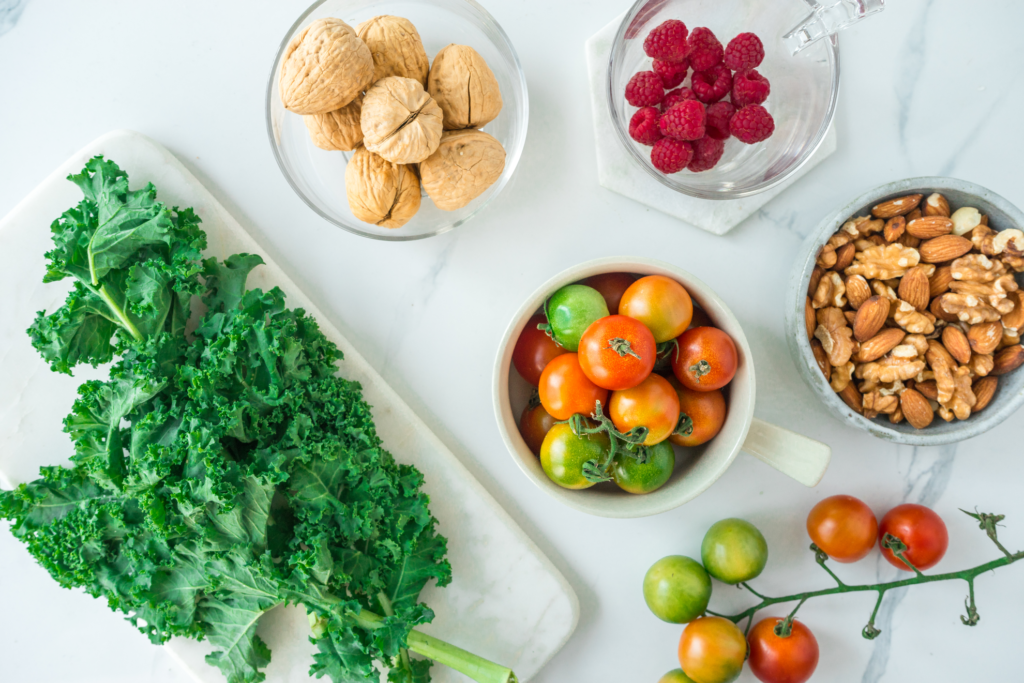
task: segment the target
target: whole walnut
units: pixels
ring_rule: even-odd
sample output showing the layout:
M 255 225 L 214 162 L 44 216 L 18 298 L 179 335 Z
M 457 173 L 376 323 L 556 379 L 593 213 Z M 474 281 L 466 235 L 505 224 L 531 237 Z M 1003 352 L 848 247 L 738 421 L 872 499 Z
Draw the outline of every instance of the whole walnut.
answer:
M 500 177 L 504 169 L 506 153 L 500 142 L 485 132 L 473 129 L 454 131 L 446 131 L 437 150 L 419 165 L 424 189 L 439 209 L 452 211 L 463 207 L 482 193 Z
M 357 26 L 356 32 L 370 50 L 374 64 L 373 83 L 387 76 L 396 76 L 414 79 L 425 85 L 429 68 L 429 62 L 419 34 L 413 24 L 405 18 L 383 15 L 373 18 Z
M 431 67 L 427 83 L 427 90 L 444 112 L 444 130 L 453 130 L 482 127 L 497 117 L 502 107 L 502 99 L 497 80 L 483 58 L 473 48 L 462 45 L 450 44 L 438 52 Z
M 346 191 L 350 209 L 359 220 L 387 228 L 398 228 L 408 222 L 418 211 L 421 199 L 419 179 L 411 167 L 390 162 L 360 146 L 356 150 L 346 167 L 345 174 Z
M 442 114 L 440 108 L 426 92 L 421 83 L 413 79 L 391 76 L 377 81 L 366 93 L 362 104 L 361 125 L 365 145 L 367 149 L 394 163 L 405 164 L 421 162 L 437 149 L 442 133 Z
M 285 108 L 295 113 L 306 115 L 326 113 L 340 109 L 355 99 L 371 82 L 373 74 L 373 60 L 369 49 L 357 35 L 353 28 L 339 19 L 323 18 L 314 22 L 293 38 L 285 50 L 282 60 L 280 79 L 280 93 Z
M 360 121 L 363 95 L 359 94 L 356 99 L 340 109 L 322 114 L 307 115 L 303 118 L 312 140 L 317 147 L 330 151 L 351 151 L 362 142 L 363 136 Z

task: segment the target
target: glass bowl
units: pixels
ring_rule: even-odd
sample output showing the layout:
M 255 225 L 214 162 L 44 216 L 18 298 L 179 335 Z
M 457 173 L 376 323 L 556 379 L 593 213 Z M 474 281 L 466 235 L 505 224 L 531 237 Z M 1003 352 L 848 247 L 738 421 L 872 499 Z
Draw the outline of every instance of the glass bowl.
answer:
M 609 105 L 616 133 L 634 160 L 659 182 L 683 194 L 706 199 L 733 199 L 752 195 L 770 189 L 790 177 L 810 158 L 824 139 L 835 113 L 839 87 L 839 53 L 836 35 L 821 39 L 794 55 L 784 37 L 805 20 L 810 3 L 797 0 L 638 0 L 624 18 L 613 41 L 609 64 Z M 749 146 L 733 138 L 726 141 L 724 156 L 715 168 L 701 173 L 681 172 L 667 176 L 652 166 L 650 158 L 651 148 L 631 140 L 628 131 L 629 120 L 637 109 L 626 102 L 624 94 L 627 82 L 636 72 L 651 69 L 651 59 L 644 53 L 643 42 L 650 30 L 667 19 L 682 20 L 690 30 L 700 26 L 709 27 L 724 45 L 739 33 L 752 31 L 763 40 L 766 56 L 758 69 L 771 83 L 771 93 L 764 105 L 775 119 L 775 133 L 766 141 Z
M 517 55 L 507 35 L 485 9 L 472 0 L 321 0 L 308 8 L 289 29 L 282 41 L 271 71 L 266 98 L 267 128 L 275 158 L 288 182 L 303 201 L 326 220 L 347 231 L 374 239 L 402 241 L 421 239 L 450 231 L 475 216 L 506 186 L 515 171 L 525 143 L 528 118 L 528 100 L 526 80 Z M 360 221 L 349 210 L 345 186 L 345 167 L 352 152 L 323 151 L 313 144 L 301 116 L 285 110 L 279 95 L 279 77 L 282 53 L 294 36 L 315 20 L 326 17 L 336 17 L 353 26 L 378 15 L 392 15 L 407 18 L 415 25 L 430 59 L 451 42 L 473 47 L 486 61 L 498 81 L 503 101 L 500 115 L 482 128 L 505 146 L 506 162 L 502 175 L 490 188 L 463 208 L 451 212 L 439 210 L 424 192 L 420 209 L 411 220 L 400 228 L 388 229 Z

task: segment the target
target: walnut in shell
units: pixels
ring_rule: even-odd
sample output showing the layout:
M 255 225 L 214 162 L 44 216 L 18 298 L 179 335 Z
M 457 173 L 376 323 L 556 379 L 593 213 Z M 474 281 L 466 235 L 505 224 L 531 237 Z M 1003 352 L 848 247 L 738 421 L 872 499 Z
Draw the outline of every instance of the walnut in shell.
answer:
M 427 90 L 444 112 L 444 129 L 451 130 L 482 127 L 497 117 L 502 107 L 502 99 L 497 80 L 483 58 L 473 48 L 462 45 L 450 44 L 441 50 L 435 57 L 428 76 Z
M 360 123 L 362 100 L 361 93 L 350 103 L 340 109 L 322 114 L 307 115 L 303 118 L 312 140 L 317 147 L 329 151 L 351 151 L 362 142 L 363 136 Z
M 373 61 L 370 51 L 351 26 L 337 18 L 323 18 L 314 22 L 292 39 L 282 57 L 279 86 L 282 102 L 287 110 L 303 115 L 322 114 L 340 109 L 351 102 L 370 84 L 373 73 Z
M 363 102 L 361 125 L 366 148 L 391 162 L 401 164 L 417 163 L 429 157 L 438 147 L 442 132 L 442 113 L 436 102 L 428 95 L 419 82 L 413 79 L 392 76 L 379 80 L 366 92 Z
M 364 41 L 371 53 L 374 67 L 373 82 L 389 76 L 395 76 L 413 79 L 425 86 L 429 69 L 429 62 L 420 37 L 414 25 L 408 19 L 381 14 L 355 27 L 358 37 Z
M 482 193 L 500 177 L 504 169 L 505 151 L 500 142 L 485 132 L 473 129 L 454 131 L 446 131 L 436 151 L 419 165 L 424 189 L 439 209 L 452 211 L 463 207 Z
M 349 161 L 345 170 L 346 191 L 350 208 L 358 220 L 388 228 L 398 228 L 408 222 L 419 209 L 421 197 L 419 181 L 414 171 L 408 166 L 391 163 L 360 145 Z

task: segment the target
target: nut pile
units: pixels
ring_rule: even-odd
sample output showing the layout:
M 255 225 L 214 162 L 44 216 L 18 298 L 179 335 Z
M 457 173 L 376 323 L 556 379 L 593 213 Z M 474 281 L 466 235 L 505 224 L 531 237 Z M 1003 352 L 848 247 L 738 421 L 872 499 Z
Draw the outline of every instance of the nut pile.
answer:
M 885 415 L 893 425 L 905 420 L 919 430 L 932 424 L 936 412 L 943 421 L 964 420 L 987 407 L 998 388 L 998 378 L 1024 365 L 1020 336 L 1024 323 L 1024 291 L 1020 290 L 1014 274 L 1024 272 L 1024 233 L 1019 229 L 992 230 L 987 217 L 971 206 L 952 210 L 943 194 L 916 194 L 888 200 L 872 208 L 871 215 L 851 218 L 818 252 L 805 303 L 806 328 L 813 354 L 826 378 L 845 403 L 870 419 Z
M 388 228 L 400 228 L 416 214 L 421 204 L 421 186 L 438 208 L 449 212 L 464 207 L 491 186 L 504 171 L 505 151 L 499 140 L 479 129 L 497 117 L 503 105 L 499 85 L 484 59 L 470 46 L 451 44 L 439 51 L 431 66 L 415 26 L 402 17 L 377 16 L 353 28 L 338 18 L 318 19 L 294 38 L 285 50 L 281 67 L 280 90 L 285 109 L 302 115 L 314 145 L 328 151 L 355 151 L 345 170 L 348 206 L 359 220 Z

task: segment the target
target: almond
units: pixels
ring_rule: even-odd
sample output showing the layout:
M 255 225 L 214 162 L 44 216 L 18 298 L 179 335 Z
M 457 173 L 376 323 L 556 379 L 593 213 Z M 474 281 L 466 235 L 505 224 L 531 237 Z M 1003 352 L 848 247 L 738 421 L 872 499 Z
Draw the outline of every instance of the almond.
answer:
M 972 410 L 972 414 L 980 411 L 988 406 L 995 394 L 998 384 L 998 377 L 982 377 L 973 383 L 973 391 L 977 400 Z
M 933 193 L 927 197 L 922 206 L 924 216 L 938 216 L 949 217 L 952 213 L 947 199 L 942 195 L 938 193 Z
M 817 265 L 816 265 L 812 271 L 808 288 L 808 295 L 813 296 L 817 289 L 819 283 L 825 272 L 825 269 Z
M 929 426 L 932 422 L 934 418 L 934 412 L 928 400 L 920 393 L 914 389 L 908 389 L 902 392 L 900 399 L 900 407 L 906 420 L 916 429 L 923 429 Z
M 930 297 L 934 298 L 948 291 L 953 280 L 951 265 L 945 265 L 937 268 L 932 276 L 929 280 L 929 290 Z
M 917 383 L 914 388 L 928 399 L 937 401 L 938 395 L 937 382 L 933 380 Z
M 995 376 L 1001 376 L 1019 368 L 1024 362 L 1024 347 L 1020 344 L 1005 348 L 996 355 L 994 359 L 994 367 L 990 375 Z
M 904 246 L 916 249 L 919 247 L 921 240 L 906 233 L 905 233 L 898 238 L 897 243 L 901 244 Z
M 912 211 L 906 215 L 906 219 L 908 222 L 916 219 L 922 217 L 923 214 L 920 206 Z
M 968 253 L 973 247 L 972 242 L 968 239 L 960 236 L 949 234 L 926 240 L 920 244 L 919 249 L 922 261 L 928 263 L 944 263 L 960 257 Z
M 886 201 L 873 207 L 871 213 L 877 218 L 887 219 L 892 217 L 905 215 L 917 208 L 924 196 L 920 194 L 914 194 Z
M 928 239 L 952 233 L 953 229 L 953 223 L 949 218 L 940 216 L 926 216 L 907 223 L 906 228 L 906 232 L 915 237 L 922 239 Z
M 856 246 L 851 242 L 839 248 L 836 252 L 837 260 L 832 269 L 840 272 L 844 270 L 852 264 L 856 253 Z
M 852 327 L 854 323 L 856 315 L 856 311 L 843 311 L 844 315 L 847 321 L 847 324 Z
M 831 375 L 832 367 L 824 348 L 818 339 L 811 339 L 811 350 L 818 365 L 825 377 L 826 381 L 829 381 Z
M 874 361 L 888 353 L 902 342 L 907 334 L 900 328 L 887 328 L 861 344 L 854 360 L 859 363 L 866 363 Z
M 852 275 L 847 278 L 845 283 L 846 287 L 846 295 L 850 305 L 855 310 L 859 309 L 864 302 L 872 296 L 871 289 L 864 277 L 860 275 Z
M 942 332 L 942 344 L 958 363 L 965 365 L 969 363 L 972 355 L 971 348 L 968 338 L 960 328 L 952 325 L 947 325 Z
M 837 394 L 850 408 L 859 413 L 863 413 L 863 397 L 852 381 L 846 388 Z
M 959 321 L 957 316 L 946 311 L 942 305 L 943 300 L 946 295 L 944 294 L 933 299 L 929 308 L 929 311 L 938 318 L 948 323 L 954 323 Z
M 967 337 L 974 352 L 983 355 L 993 353 L 1000 343 L 1003 337 L 1003 324 L 999 321 L 996 322 L 982 323 L 971 326 L 968 332 Z
M 1024 291 L 1019 290 L 1009 293 L 1008 298 L 1014 302 L 1015 306 L 1013 310 L 1002 317 L 1002 322 L 1005 329 L 1011 330 L 1018 335 L 1023 327 L 1024 329 Z M 849 299 L 849 283 L 848 286 L 847 295 Z
M 915 266 L 906 272 L 899 284 L 898 289 L 899 298 L 910 304 L 918 311 L 926 310 L 931 299 L 929 279 L 923 266 Z
M 805 298 L 805 324 L 808 336 L 808 339 L 813 339 L 815 330 L 817 325 L 815 311 L 809 297 Z
M 906 219 L 902 216 L 897 216 L 888 220 L 883 231 L 883 236 L 886 242 L 890 243 L 894 242 L 904 234 L 906 227 Z
M 888 300 L 876 295 L 866 300 L 857 311 L 853 325 L 854 336 L 858 341 L 863 342 L 872 338 L 881 330 L 890 312 L 890 304 Z

